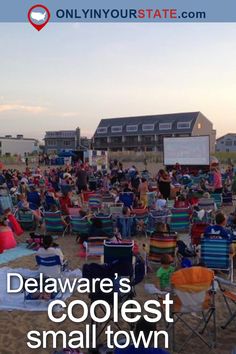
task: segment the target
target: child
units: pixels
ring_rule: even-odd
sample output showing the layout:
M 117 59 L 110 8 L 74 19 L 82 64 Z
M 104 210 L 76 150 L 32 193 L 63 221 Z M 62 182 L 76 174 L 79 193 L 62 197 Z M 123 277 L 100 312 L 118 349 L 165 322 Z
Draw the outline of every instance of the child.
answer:
M 171 285 L 170 280 L 172 274 L 175 270 L 173 266 L 171 266 L 172 260 L 171 256 L 166 254 L 164 254 L 161 258 L 161 267 L 157 270 L 156 275 L 158 279 L 158 283 L 157 285 L 162 291 L 169 290 Z

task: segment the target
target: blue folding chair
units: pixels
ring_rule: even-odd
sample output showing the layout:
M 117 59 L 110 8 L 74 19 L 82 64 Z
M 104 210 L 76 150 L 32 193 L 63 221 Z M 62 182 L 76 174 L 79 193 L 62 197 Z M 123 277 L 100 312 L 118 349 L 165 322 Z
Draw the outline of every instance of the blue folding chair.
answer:
M 214 270 L 219 270 L 228 272 L 229 279 L 233 282 L 233 256 L 230 252 L 230 247 L 231 243 L 230 240 L 217 238 L 217 235 L 206 235 L 201 241 L 201 261 L 205 266 Z
M 56 211 L 58 212 L 45 212 L 44 215 L 44 219 L 45 223 L 46 233 L 51 234 L 62 234 L 63 237 L 68 227 L 68 226 L 65 225 L 62 220 L 62 216 L 60 211 Z

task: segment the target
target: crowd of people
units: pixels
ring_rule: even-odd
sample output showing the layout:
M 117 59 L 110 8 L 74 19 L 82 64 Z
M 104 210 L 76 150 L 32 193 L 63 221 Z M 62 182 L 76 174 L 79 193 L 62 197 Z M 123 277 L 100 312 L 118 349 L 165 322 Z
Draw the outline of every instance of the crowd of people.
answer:
M 67 229 L 70 223 L 71 209 L 77 209 L 79 218 L 88 221 L 90 227 L 87 238 L 78 232 L 78 238 L 82 246 L 90 236 L 107 236 L 114 242 L 118 243 L 127 238 L 136 237 L 139 229 L 145 233 L 145 220 L 136 216 L 140 215 L 148 215 L 155 212 L 166 212 L 171 213 L 172 208 L 187 209 L 189 213 L 189 217 L 194 223 L 194 218 L 202 219 L 206 214 L 208 218 L 208 224 L 203 233 L 203 237 L 214 236 L 215 239 L 227 239 L 231 244 L 230 252 L 234 254 L 234 229 L 236 229 L 236 212 L 233 207 L 233 197 L 235 182 L 235 171 L 232 165 L 222 171 L 218 165 L 211 166 L 209 171 L 198 171 L 193 173 L 177 164 L 170 170 L 160 169 L 156 175 L 151 175 L 147 169 L 141 172 L 133 165 L 129 168 L 124 168 L 121 162 L 115 160 L 110 162 L 109 169 L 97 170 L 85 163 L 56 167 L 38 167 L 31 169 L 27 166 L 24 172 L 14 169 L 7 169 L 0 171 L 0 253 L 16 246 L 15 236 L 21 236 L 24 232 L 18 212 L 22 210 L 32 214 L 35 224 L 36 231 L 32 235 L 45 233 L 45 213 L 49 212 L 54 213 L 60 212 L 61 221 Z M 161 265 L 156 274 L 157 279 L 156 284 L 161 290 L 167 291 L 171 286 L 171 277 L 175 270 L 172 257 L 165 253 L 160 260 Z M 50 235 L 44 236 L 37 249 L 37 253 L 41 258 L 53 255 L 59 256 L 62 265 L 67 263 L 62 251 Z M 101 220 L 97 215 L 110 214 L 109 205 L 120 206 L 120 215 L 112 216 L 113 224 L 113 234 L 106 235 L 103 230 Z M 156 224 L 153 232 L 163 236 L 170 235 L 170 225 L 161 218 Z M 217 205 L 214 195 L 231 197 L 230 208 L 227 216 L 222 208 Z M 89 196 L 97 197 L 100 201 L 96 208 L 90 208 L 89 201 Z M 180 266 L 185 267 L 191 267 L 192 263 L 185 259 Z M 40 270 L 47 276 L 51 276 L 45 268 Z M 124 224 L 122 220 L 129 220 L 131 224 Z M 142 246 L 145 255 L 147 253 L 146 246 Z M 183 248 L 189 248 L 186 244 Z

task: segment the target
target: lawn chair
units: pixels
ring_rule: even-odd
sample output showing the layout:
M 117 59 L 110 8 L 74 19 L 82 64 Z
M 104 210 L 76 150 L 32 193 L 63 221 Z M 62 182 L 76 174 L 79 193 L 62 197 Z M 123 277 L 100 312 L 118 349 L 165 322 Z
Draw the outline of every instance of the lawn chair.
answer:
M 84 191 L 82 194 L 82 198 L 84 203 L 88 203 L 89 197 L 96 195 L 97 194 L 93 191 Z
M 233 196 L 232 192 L 225 192 L 222 194 L 222 198 L 223 206 L 232 206 L 233 204 Z
M 109 211 L 112 216 L 112 218 L 116 219 L 118 216 L 122 215 L 123 205 L 124 207 L 123 203 L 120 203 L 116 204 L 111 204 L 109 207 Z
M 89 237 L 87 241 L 85 242 L 86 256 L 86 262 L 88 259 L 88 257 L 102 257 L 104 253 L 104 241 L 108 238 L 104 237 Z
M 215 203 L 217 207 L 217 209 L 220 209 L 222 206 L 223 201 L 222 194 L 220 193 L 212 193 L 211 196 L 214 200 Z
M 210 348 L 215 347 L 216 339 L 216 327 L 214 291 L 214 273 L 209 269 L 201 267 L 192 267 L 178 270 L 172 274 L 171 281 L 173 288 L 174 296 L 173 294 L 174 303 L 171 312 L 171 316 L 174 320 L 168 329 L 171 335 L 171 342 L 172 350 L 178 353 L 183 350 L 187 343 L 191 341 L 192 337 L 195 336 L 208 346 Z M 188 329 L 191 333 L 185 338 L 181 337 L 181 344 L 177 345 L 176 339 L 177 323 L 180 322 L 181 329 L 184 327 Z M 200 315 L 192 327 L 190 320 L 189 319 L 193 312 Z M 208 329 L 207 333 L 205 336 L 206 329 Z M 212 327 L 210 325 L 212 321 Z
M 229 279 L 233 282 L 233 256 L 230 252 L 230 247 L 231 243 L 230 240 L 224 239 L 216 238 L 216 235 L 208 235 L 201 239 L 201 258 L 200 262 L 204 264 L 207 267 L 211 269 L 216 270 L 228 272 Z
M 87 238 L 89 235 L 90 223 L 89 225 L 87 218 L 85 217 L 83 218 L 72 216 L 70 218 L 70 227 L 71 233 L 81 236 L 83 236 Z
M 132 211 L 135 216 L 135 218 L 137 226 L 137 231 L 141 233 L 144 233 L 147 237 L 146 228 L 148 222 L 148 218 L 149 214 L 148 209 L 133 209 Z
M 169 255 L 173 258 L 173 263 L 175 260 L 176 249 L 177 241 L 177 233 L 170 233 L 172 234 L 166 233 L 161 233 L 158 235 L 152 235 L 150 238 L 149 256 L 148 257 L 149 262 L 161 263 L 160 262 L 161 258 L 164 254 L 168 254 Z
M 226 280 L 219 277 L 214 277 L 217 282 L 225 303 L 228 311 L 229 313 L 229 317 L 225 323 L 221 327 L 222 329 L 226 329 L 231 322 L 236 319 L 236 284 Z
M 119 244 L 106 241 L 104 243 L 104 258 L 105 264 L 95 264 L 97 263 L 85 264 L 83 267 L 83 278 L 89 279 L 91 282 L 95 279 L 101 279 L 108 278 L 113 281 L 113 291 L 109 293 L 102 292 L 98 283 L 95 292 L 90 292 L 89 297 L 92 305 L 93 302 L 105 301 L 111 306 L 111 316 L 105 321 L 107 322 L 101 324 L 99 329 L 96 330 L 96 339 L 98 339 L 107 327 L 110 322 L 120 330 L 121 328 L 118 322 L 114 321 L 113 314 L 113 299 L 116 294 L 118 297 L 118 311 L 120 312 L 122 304 L 127 300 L 132 300 L 135 294 L 134 285 L 143 280 L 144 274 L 142 271 L 143 277 L 140 277 L 141 271 L 134 272 L 134 268 L 132 262 L 132 254 L 133 242 Z M 124 276 L 131 278 L 131 288 L 130 292 L 124 294 L 119 291 L 120 278 Z M 98 324 L 91 319 L 91 324 L 95 324 L 98 328 Z M 102 313 L 104 313 L 104 308 L 100 306 Z M 136 273 L 137 277 L 133 274 Z
M 204 222 L 196 222 L 198 223 L 193 223 L 191 227 L 191 244 L 194 246 L 198 246 L 200 244 L 201 240 L 201 238 L 204 234 L 204 232 L 209 225 L 208 223 Z
M 149 208 L 153 208 L 155 207 L 156 197 L 156 192 L 154 191 L 150 192 L 145 193 L 147 194 L 147 207 Z
M 148 218 L 146 230 L 147 234 L 149 234 L 151 235 L 156 232 L 156 229 L 157 223 L 161 223 L 168 224 L 171 216 L 169 209 L 165 209 L 163 210 L 153 210 L 149 212 Z
M 171 216 L 170 227 L 171 231 L 176 232 L 189 232 L 190 224 L 190 208 L 172 208 L 171 211 Z
M 88 199 L 88 204 L 89 208 L 93 211 L 98 211 L 100 210 L 102 205 L 101 198 L 101 197 L 96 194 L 91 196 Z
M 102 231 L 104 234 L 104 236 L 106 236 L 110 238 L 113 237 L 114 232 L 113 223 L 112 217 L 111 214 L 109 214 L 95 213 L 94 216 L 96 218 L 100 220 L 101 220 L 102 224 Z
M 199 210 L 204 210 L 209 212 L 210 210 L 211 212 L 215 211 L 216 207 L 215 200 L 212 196 L 212 198 L 204 198 L 204 197 L 199 199 L 198 206 Z
M 75 217 L 79 217 L 79 213 L 81 209 L 82 208 L 76 207 L 72 208 L 67 208 L 68 210 L 68 214 L 71 218 L 71 216 Z
M 50 256 L 44 257 L 37 255 L 34 257 L 36 258 L 36 262 L 39 267 L 40 272 L 44 274 L 45 272 L 47 275 L 48 271 L 49 270 L 50 270 L 50 274 L 53 274 L 53 277 L 60 276 L 63 269 L 63 264 L 61 261 L 60 257 L 57 255 Z
M 116 243 L 108 241 L 104 241 L 104 263 L 106 263 L 110 264 L 115 261 L 119 260 L 122 263 L 130 263 L 132 264 L 134 241 L 130 241 L 126 242 Z M 126 274 L 122 274 L 122 276 L 128 275 Z M 125 273 L 125 268 L 124 271 Z
M 20 225 L 24 231 L 34 231 L 36 228 L 36 222 L 35 217 L 31 210 L 25 209 L 18 209 L 16 213 L 16 218 Z
M 128 216 L 130 217 L 124 216 L 119 216 L 117 219 L 117 227 L 122 237 L 122 238 L 127 239 L 131 238 L 132 236 L 136 235 L 136 220 L 134 216 Z
M 9 195 L 1 195 L 0 198 L 0 213 L 3 214 L 6 209 L 10 208 L 11 211 L 13 211 L 13 206 L 12 197 Z
M 123 192 L 121 193 L 120 193 L 119 197 L 119 201 L 125 206 L 129 208 L 131 208 L 133 204 L 134 198 L 134 193 L 132 192 Z
M 49 234 L 60 234 L 63 236 L 64 236 L 66 232 L 69 225 L 66 226 L 63 222 L 62 220 L 62 216 L 60 211 L 55 211 L 57 212 L 45 212 L 44 214 L 44 218 L 46 233 Z

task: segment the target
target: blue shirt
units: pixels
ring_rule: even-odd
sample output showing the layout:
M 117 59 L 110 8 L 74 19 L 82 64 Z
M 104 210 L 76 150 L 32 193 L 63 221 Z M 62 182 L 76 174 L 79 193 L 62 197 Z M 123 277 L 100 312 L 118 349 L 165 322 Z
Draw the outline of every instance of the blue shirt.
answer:
M 207 237 L 209 235 L 215 235 L 219 237 L 221 239 L 226 239 L 231 241 L 232 237 L 232 235 L 230 231 L 223 227 L 219 225 L 211 225 L 206 228 L 204 233 L 204 237 Z

